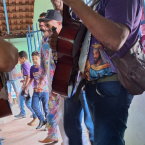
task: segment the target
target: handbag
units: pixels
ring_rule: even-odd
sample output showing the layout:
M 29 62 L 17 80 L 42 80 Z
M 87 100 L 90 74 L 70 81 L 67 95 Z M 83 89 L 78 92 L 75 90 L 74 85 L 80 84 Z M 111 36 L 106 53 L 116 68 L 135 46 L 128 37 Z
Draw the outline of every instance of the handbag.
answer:
M 114 58 L 114 55 L 113 57 L 108 54 L 112 53 L 111 49 L 110 51 L 109 49 L 105 50 L 108 55 L 114 64 L 116 66 L 117 70 L 118 77 L 120 81 L 124 88 L 125 88 L 129 91 L 128 92 L 134 95 L 138 95 L 142 94 L 145 90 L 145 63 L 144 54 L 140 47 L 139 42 L 138 40 L 131 49 L 127 51 L 127 53 L 121 57 L 119 58 L 116 54 Z

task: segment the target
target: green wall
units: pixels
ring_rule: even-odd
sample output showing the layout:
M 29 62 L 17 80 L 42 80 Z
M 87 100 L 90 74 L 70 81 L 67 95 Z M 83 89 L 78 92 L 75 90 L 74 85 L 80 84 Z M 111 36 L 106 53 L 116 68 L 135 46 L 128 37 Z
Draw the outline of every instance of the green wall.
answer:
M 34 25 L 35 27 L 35 25 L 38 21 L 39 15 L 43 12 L 47 12 L 48 9 L 52 9 L 53 8 L 51 3 L 50 0 L 35 0 L 34 9 L 34 17 L 33 21 Z
M 25 38 L 15 38 L 17 39 L 12 39 L 6 40 L 12 43 L 19 51 L 24 50 L 28 52 L 27 41 L 27 39 Z

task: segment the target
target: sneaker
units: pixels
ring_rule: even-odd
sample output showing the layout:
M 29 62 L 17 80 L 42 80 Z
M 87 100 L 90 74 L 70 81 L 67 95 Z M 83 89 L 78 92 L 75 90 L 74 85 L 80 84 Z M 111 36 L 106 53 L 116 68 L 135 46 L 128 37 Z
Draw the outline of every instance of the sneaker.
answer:
M 13 116 L 17 118 L 19 119 L 24 118 L 26 118 L 26 115 L 22 114 L 18 114 L 18 115 Z
M 38 118 L 34 118 L 31 122 L 27 123 L 27 125 L 34 126 L 38 123 L 37 122 Z
M 46 121 L 40 121 L 38 126 L 35 128 L 38 129 L 42 128 L 42 126 L 46 124 Z

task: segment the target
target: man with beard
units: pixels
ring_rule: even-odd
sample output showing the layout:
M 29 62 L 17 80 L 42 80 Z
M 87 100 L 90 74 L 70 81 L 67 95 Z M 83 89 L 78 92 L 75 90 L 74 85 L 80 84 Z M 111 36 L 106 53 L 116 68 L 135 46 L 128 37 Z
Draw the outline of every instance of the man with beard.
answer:
M 57 51 L 52 51 L 50 47 L 49 46 L 49 36 L 51 33 L 46 27 L 43 20 L 45 17 L 47 13 L 41 13 L 38 20 L 39 24 L 40 30 L 41 31 L 43 32 L 43 36 L 41 42 L 40 48 L 41 56 L 41 63 L 39 72 L 41 76 L 42 76 L 41 81 L 43 81 L 45 77 L 45 75 L 47 75 L 48 81 L 49 92 L 49 96 L 48 109 L 49 113 L 46 117 L 47 119 L 47 123 L 48 133 L 47 138 L 46 138 L 43 140 L 38 141 L 42 143 L 58 142 L 58 136 L 57 125 L 58 127 L 56 116 L 57 116 L 57 112 L 59 103 L 59 95 L 56 95 L 51 92 L 51 88 L 52 80 L 54 74 L 55 68 L 55 62 L 57 58 L 56 54 L 55 52 Z M 41 82 L 40 83 L 41 85 Z
M 109 76 L 109 74 L 111 75 L 110 71 L 111 72 L 110 64 L 109 64 L 107 59 L 105 57 L 103 47 L 99 44 L 95 43 L 97 44 L 93 45 L 93 55 L 94 61 L 92 61 L 94 62 L 90 61 L 91 64 L 89 65 L 90 67 L 89 75 L 91 79 L 92 79 L 97 76 L 98 76 L 98 78 L 102 77 L 102 75 L 105 71 Z

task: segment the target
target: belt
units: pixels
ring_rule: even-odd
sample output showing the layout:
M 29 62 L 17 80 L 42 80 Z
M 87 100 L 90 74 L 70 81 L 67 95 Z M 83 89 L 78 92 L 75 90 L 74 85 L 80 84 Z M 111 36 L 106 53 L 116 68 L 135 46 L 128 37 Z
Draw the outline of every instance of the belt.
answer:
M 83 86 L 86 85 L 93 85 L 97 83 L 100 83 L 110 81 L 119 81 L 117 74 L 114 74 L 110 76 L 107 76 L 100 78 L 96 80 L 88 81 L 84 79 L 80 81 L 79 85 L 78 86 L 77 90 L 75 94 L 75 98 L 74 96 L 75 101 L 78 101 L 79 99 L 79 95 Z
M 114 74 L 110 76 L 107 76 L 100 78 L 96 80 L 88 81 L 86 79 L 86 85 L 89 85 L 87 84 L 92 85 L 96 83 L 100 83 L 110 81 L 119 81 L 118 76 L 117 74 Z

